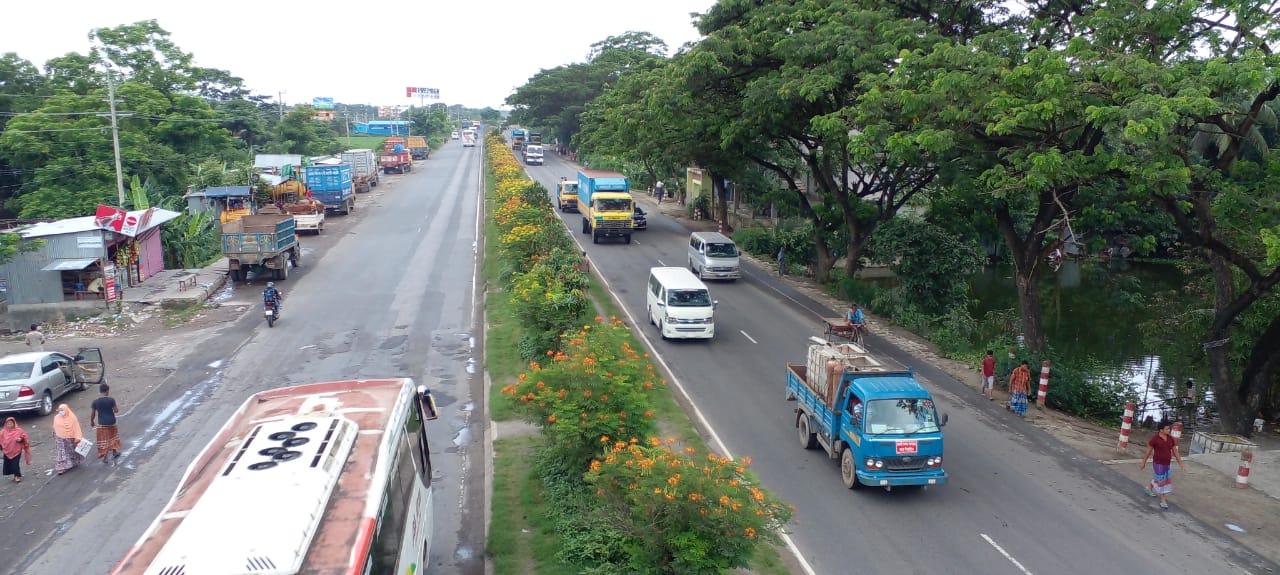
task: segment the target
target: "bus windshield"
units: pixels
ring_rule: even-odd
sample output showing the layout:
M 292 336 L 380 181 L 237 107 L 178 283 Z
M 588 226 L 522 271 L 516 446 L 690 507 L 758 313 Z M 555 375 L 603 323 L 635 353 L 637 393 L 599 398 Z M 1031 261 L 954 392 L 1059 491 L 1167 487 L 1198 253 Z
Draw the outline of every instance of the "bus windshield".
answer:
M 866 429 L 869 434 L 901 434 L 934 433 L 940 431 L 936 410 L 933 401 L 926 399 L 890 399 L 868 401 L 866 409 Z

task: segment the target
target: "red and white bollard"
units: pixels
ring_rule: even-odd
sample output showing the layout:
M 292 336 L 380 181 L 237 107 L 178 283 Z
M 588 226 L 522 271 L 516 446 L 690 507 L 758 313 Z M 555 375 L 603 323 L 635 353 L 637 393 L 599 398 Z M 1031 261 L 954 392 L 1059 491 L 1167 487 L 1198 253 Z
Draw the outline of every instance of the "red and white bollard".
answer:
M 1047 394 L 1050 370 L 1051 365 L 1049 360 L 1043 361 L 1037 396 L 1037 404 L 1040 408 L 1044 408 L 1046 400 Z
M 1127 451 L 1134 416 L 1136 409 L 1135 403 L 1128 401 L 1125 405 L 1119 437 L 1119 448 Z
M 1171 431 L 1170 435 L 1176 443 L 1180 443 L 1183 429 L 1183 424 L 1180 422 L 1173 422 Z
M 1247 488 L 1250 471 L 1250 464 L 1253 456 L 1251 451 L 1247 450 L 1241 453 L 1241 461 L 1235 482 L 1235 488 Z

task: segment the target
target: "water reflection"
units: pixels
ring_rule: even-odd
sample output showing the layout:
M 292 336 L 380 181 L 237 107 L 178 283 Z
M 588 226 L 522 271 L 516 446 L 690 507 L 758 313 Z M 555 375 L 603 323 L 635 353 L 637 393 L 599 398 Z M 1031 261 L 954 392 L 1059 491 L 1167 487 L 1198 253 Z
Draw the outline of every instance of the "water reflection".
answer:
M 1054 348 L 1068 357 L 1093 357 L 1100 365 L 1097 375 L 1098 381 L 1122 381 L 1138 394 L 1140 403 L 1159 409 L 1163 407 L 1161 399 L 1180 397 L 1179 380 L 1185 381 L 1187 375 L 1167 373 L 1160 356 L 1161 351 L 1145 346 L 1140 326 L 1159 312 L 1145 304 L 1154 294 L 1175 289 L 1183 285 L 1185 278 L 1179 269 L 1172 265 L 1128 262 L 1066 261 L 1058 271 L 1045 274 L 1041 282 L 1041 300 L 1047 339 Z M 981 318 L 990 310 L 1018 308 L 1012 267 L 986 268 L 971 279 L 972 294 L 976 300 L 974 315 Z

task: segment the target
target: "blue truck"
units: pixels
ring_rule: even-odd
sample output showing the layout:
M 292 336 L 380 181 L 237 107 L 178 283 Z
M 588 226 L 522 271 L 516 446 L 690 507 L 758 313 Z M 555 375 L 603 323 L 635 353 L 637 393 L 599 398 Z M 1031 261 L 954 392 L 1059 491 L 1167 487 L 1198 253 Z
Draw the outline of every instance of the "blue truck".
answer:
M 614 237 L 622 239 L 626 244 L 630 244 L 634 226 L 634 202 L 630 194 L 628 178 L 621 173 L 592 170 L 580 170 L 578 174 L 577 209 L 582 215 L 582 233 L 591 235 L 593 243 L 598 243 L 601 238 Z
M 296 267 L 300 264 L 301 246 L 296 234 L 294 218 L 288 214 L 257 214 L 242 216 L 238 219 L 224 223 L 222 229 L 222 254 L 228 258 L 229 272 L 232 280 L 245 281 L 251 271 L 258 277 L 269 274 L 273 279 L 286 280 L 290 267 Z
M 885 487 L 942 485 L 948 477 L 943 467 L 943 428 L 948 420 L 946 415 L 939 416 L 931 393 L 917 382 L 910 371 L 887 371 L 862 348 L 852 344 L 833 345 L 825 342 L 810 347 L 808 366 L 787 364 L 786 400 L 797 402 L 795 424 L 801 446 L 805 449 L 823 448 L 831 459 L 839 459 L 841 479 L 847 488 L 854 489 L 861 485 Z
M 355 194 L 352 173 L 352 167 L 348 164 L 308 165 L 304 170 L 304 183 L 311 191 L 314 199 L 324 204 L 326 212 L 335 212 L 339 214 L 346 215 L 355 209 Z

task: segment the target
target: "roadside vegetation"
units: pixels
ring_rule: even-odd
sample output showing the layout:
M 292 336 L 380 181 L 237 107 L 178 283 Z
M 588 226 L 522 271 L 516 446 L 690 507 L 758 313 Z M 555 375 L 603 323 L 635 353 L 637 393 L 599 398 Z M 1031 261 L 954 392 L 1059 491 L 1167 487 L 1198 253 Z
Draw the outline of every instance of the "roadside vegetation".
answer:
M 1158 351 L 1166 381 L 1206 380 L 1226 432 L 1245 434 L 1258 411 L 1280 420 L 1280 190 L 1272 182 L 1280 156 L 1280 76 L 1275 72 L 1275 15 L 1256 3 L 1124 4 L 1088 1 L 1065 8 L 1052 2 L 1012 11 L 991 2 L 901 4 L 879 1 L 801 3 L 769 0 L 752 3 L 719 2 L 695 20 L 704 39 L 671 55 L 659 38 L 641 31 L 596 42 L 587 60 L 541 71 L 508 97 L 512 122 L 553 133 L 593 167 L 622 169 L 640 190 L 662 179 L 671 191 L 690 193 L 685 167 L 701 168 L 701 196 L 686 196 L 687 206 L 725 224 L 746 251 L 770 259 L 785 245 L 789 271 L 810 275 L 827 289 L 933 341 L 947 356 L 972 361 L 985 349 L 1015 349 L 1019 359 L 1054 361 L 1050 407 L 1113 423 L 1132 392 L 1121 382 L 1090 378 L 1092 358 L 1062 356 L 1045 334 L 1050 305 L 1042 279 L 1053 278 L 1058 252 L 1106 261 L 1139 257 L 1177 261 L 1188 280 L 1172 293 L 1154 293 L 1136 285 L 1115 285 L 1116 298 L 1160 310 L 1138 330 L 1146 345 Z M 978 314 L 966 280 L 987 264 L 1003 266 L 1016 286 L 1016 307 Z M 763 228 L 733 230 L 731 204 L 765 215 Z M 888 266 L 896 281 L 875 287 L 858 276 L 867 265 Z M 1089 322 L 1092 309 L 1079 309 L 1072 321 Z
M 380 148 L 382 137 L 352 136 L 352 146 L 346 142 L 348 120 L 355 118 L 377 119 L 376 106 L 335 104 L 334 121 L 318 121 L 311 105 L 282 106 L 274 94 L 253 94 L 233 72 L 197 66 L 194 55 L 181 50 L 155 19 L 90 31 L 86 52 L 68 51 L 39 65 L 10 52 L 0 55 L 0 219 L 37 220 L 92 215 L 99 204 L 118 205 L 107 97 L 112 83 L 118 111 L 121 167 L 127 188 L 123 209 L 159 207 L 184 213 L 162 227 L 164 256 L 168 267 L 199 267 L 218 256 L 217 222 L 198 214 L 186 214 L 184 195 L 189 189 L 256 184 L 252 167 L 255 153 L 325 155 L 354 147 Z M 433 146 L 440 147 L 455 127 L 451 117 L 479 118 L 494 124 L 502 117 L 496 109 L 475 110 L 439 103 L 407 111 L 403 118 L 413 122 L 413 134 L 425 134 Z M 10 233 L 0 235 L 0 261 L 31 246 Z
M 772 545 L 791 517 L 791 508 L 758 486 L 748 469 L 750 461 L 723 458 L 707 450 L 628 327 L 614 315 L 596 315 L 592 291 L 601 310 L 613 311 L 613 302 L 602 289 L 590 287 L 582 259 L 550 204 L 546 189 L 527 178 L 499 135 L 489 135 L 486 148 L 489 179 L 487 254 L 498 254 L 486 263 L 486 279 L 497 282 L 487 292 L 486 363 L 507 371 L 511 366 L 495 356 L 506 353 L 521 358 L 517 373 L 503 377 L 493 373 L 492 414 L 513 414 L 538 426 L 535 439 L 501 439 L 495 445 L 497 465 L 515 465 L 495 472 L 494 516 L 488 549 L 500 574 L 586 572 L 602 574 L 713 574 L 746 567 L 777 575 L 787 572 Z M 514 321 L 503 325 L 491 303 L 501 296 Z

